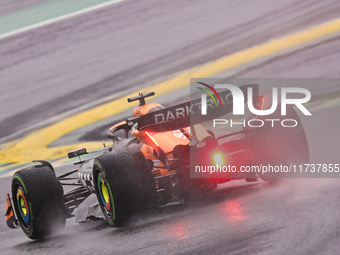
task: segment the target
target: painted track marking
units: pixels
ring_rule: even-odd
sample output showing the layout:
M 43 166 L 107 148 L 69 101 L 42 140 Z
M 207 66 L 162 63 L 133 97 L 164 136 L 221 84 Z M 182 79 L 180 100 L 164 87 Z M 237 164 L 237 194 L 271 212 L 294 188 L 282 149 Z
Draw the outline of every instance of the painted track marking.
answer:
M 71 145 L 53 148 L 48 147 L 49 144 L 67 134 L 82 127 L 115 115 L 132 107 L 126 103 L 126 98 L 134 95 L 139 92 L 137 91 L 118 99 L 83 112 L 71 116 L 57 123 L 34 132 L 20 140 L 8 144 L 4 149 L 0 151 L 0 157 L 3 163 L 16 163 L 29 162 L 35 159 L 42 158 L 46 160 L 50 160 L 65 156 L 67 152 L 82 147 L 88 147 L 89 150 L 98 148 L 99 143 L 89 143 L 78 145 Z M 301 32 L 282 37 L 260 45 L 252 47 L 242 51 L 231 54 L 215 61 L 195 68 L 190 69 L 170 79 L 154 85 L 143 88 L 143 91 L 155 91 L 158 97 L 170 92 L 184 87 L 190 84 L 190 77 L 209 77 L 221 72 L 261 58 L 269 56 L 296 47 L 339 32 L 340 30 L 340 18 L 326 23 Z

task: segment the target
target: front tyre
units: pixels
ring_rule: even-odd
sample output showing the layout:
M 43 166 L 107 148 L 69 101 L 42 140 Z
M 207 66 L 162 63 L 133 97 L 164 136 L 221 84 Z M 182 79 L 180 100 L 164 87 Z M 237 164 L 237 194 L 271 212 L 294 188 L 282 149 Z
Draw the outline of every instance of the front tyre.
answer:
M 62 186 L 57 179 L 52 169 L 46 166 L 33 166 L 21 170 L 15 173 L 12 180 L 12 189 L 13 205 L 20 225 L 24 233 L 31 239 L 45 239 L 51 236 L 55 232 L 61 230 L 65 225 L 66 217 Z

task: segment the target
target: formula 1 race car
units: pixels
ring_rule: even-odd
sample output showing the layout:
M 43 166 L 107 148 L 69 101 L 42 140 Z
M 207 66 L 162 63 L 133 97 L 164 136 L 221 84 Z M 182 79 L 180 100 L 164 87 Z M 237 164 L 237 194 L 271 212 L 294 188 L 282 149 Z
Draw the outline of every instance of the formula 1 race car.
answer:
M 198 117 L 200 109 L 198 101 L 190 101 L 167 108 L 155 103 L 145 103 L 145 98 L 155 95 L 155 92 L 128 98 L 128 102 L 139 101 L 139 106 L 134 109 L 134 116 L 111 127 L 108 132 L 108 137 L 112 139 L 113 145 L 90 153 L 84 148 L 68 153 L 69 158 L 79 158 L 74 170 L 57 177 L 51 164 L 43 160 L 36 161 L 37 165 L 20 170 L 14 174 L 12 181 L 12 197 L 7 193 L 7 223 L 9 227 L 20 227 L 30 239 L 44 239 L 65 226 L 66 219 L 74 216 L 76 209 L 92 194 L 96 195 L 98 208 L 100 207 L 102 215 L 110 225 L 117 227 L 127 225 L 133 216 L 157 211 L 164 206 L 175 202 L 184 204 L 192 197 L 212 191 L 221 183 L 237 179 L 245 179 L 250 182 L 256 181 L 260 177 L 267 181 L 276 182 L 272 178 L 261 173 L 244 174 L 239 172 L 226 174 L 221 178 L 190 178 L 191 163 L 202 165 L 224 165 L 226 160 L 231 165 L 255 165 L 281 162 L 308 162 L 309 156 L 307 140 L 302 125 L 289 129 L 280 127 L 256 128 L 244 127 L 238 132 L 222 132 L 218 137 L 216 132 L 209 130 L 200 122 L 208 121 Z M 300 121 L 294 109 L 290 107 L 287 114 L 292 119 Z M 224 112 L 232 112 L 232 101 L 224 105 Z M 74 185 L 74 189 L 64 192 L 62 185 Z M 92 220 L 95 216 L 90 211 L 85 220 Z M 118 137 L 116 132 L 124 130 L 124 138 Z M 248 118 L 261 120 L 262 116 L 252 115 Z M 218 115 L 212 114 L 205 118 L 214 118 Z M 261 98 L 257 95 L 255 100 L 261 102 Z M 253 85 L 243 85 L 244 89 Z

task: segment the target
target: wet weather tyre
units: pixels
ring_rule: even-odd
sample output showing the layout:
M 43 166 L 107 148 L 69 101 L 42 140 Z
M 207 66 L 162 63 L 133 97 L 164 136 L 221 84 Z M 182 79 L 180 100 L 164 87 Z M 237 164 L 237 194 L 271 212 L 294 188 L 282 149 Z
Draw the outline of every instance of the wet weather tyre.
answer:
M 262 165 L 267 166 L 269 165 L 274 166 L 285 166 L 305 164 L 309 163 L 309 148 L 307 138 L 301 121 L 298 115 L 292 106 L 288 104 L 286 118 L 295 120 L 297 123 L 297 127 L 284 127 L 279 125 L 272 127 L 269 125 L 262 128 L 256 128 L 250 132 L 250 148 L 252 152 L 253 164 L 258 166 Z M 263 181 L 275 184 L 282 180 L 282 178 L 290 177 L 289 173 L 280 173 L 269 172 L 263 174 L 259 172 L 258 174 Z M 280 120 L 281 116 L 280 112 L 281 110 L 279 106 L 278 109 L 274 114 L 270 115 L 270 119 L 276 119 Z M 260 116 L 259 119 L 265 118 L 264 116 Z
M 96 193 L 100 206 L 105 217 L 109 224 L 118 227 L 123 226 L 128 224 L 132 216 L 153 212 L 158 209 L 158 201 L 156 191 L 155 182 L 151 172 L 151 168 L 142 153 L 133 149 L 126 148 L 111 152 L 106 153 L 95 159 L 93 168 Z
M 66 219 L 65 209 L 62 186 L 57 179 L 53 170 L 47 166 L 33 166 L 21 170 L 15 173 L 12 180 L 12 189 L 13 203 L 19 223 L 24 233 L 31 239 L 45 239 L 49 237 L 54 233 L 64 228 Z

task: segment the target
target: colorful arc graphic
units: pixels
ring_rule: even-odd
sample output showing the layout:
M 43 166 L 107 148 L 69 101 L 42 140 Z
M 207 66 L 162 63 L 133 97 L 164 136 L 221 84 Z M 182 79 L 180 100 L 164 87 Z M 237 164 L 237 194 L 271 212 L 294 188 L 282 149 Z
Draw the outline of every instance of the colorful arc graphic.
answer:
M 223 105 L 222 101 L 219 95 L 215 89 L 211 86 L 207 84 L 200 82 L 196 82 L 198 83 L 205 86 L 210 89 L 210 90 L 214 92 L 214 93 L 217 97 L 218 98 L 221 105 Z M 215 99 L 211 93 L 207 90 L 203 88 L 197 87 L 197 88 L 202 90 L 206 92 L 213 100 L 215 104 L 216 107 L 217 105 L 217 103 Z

